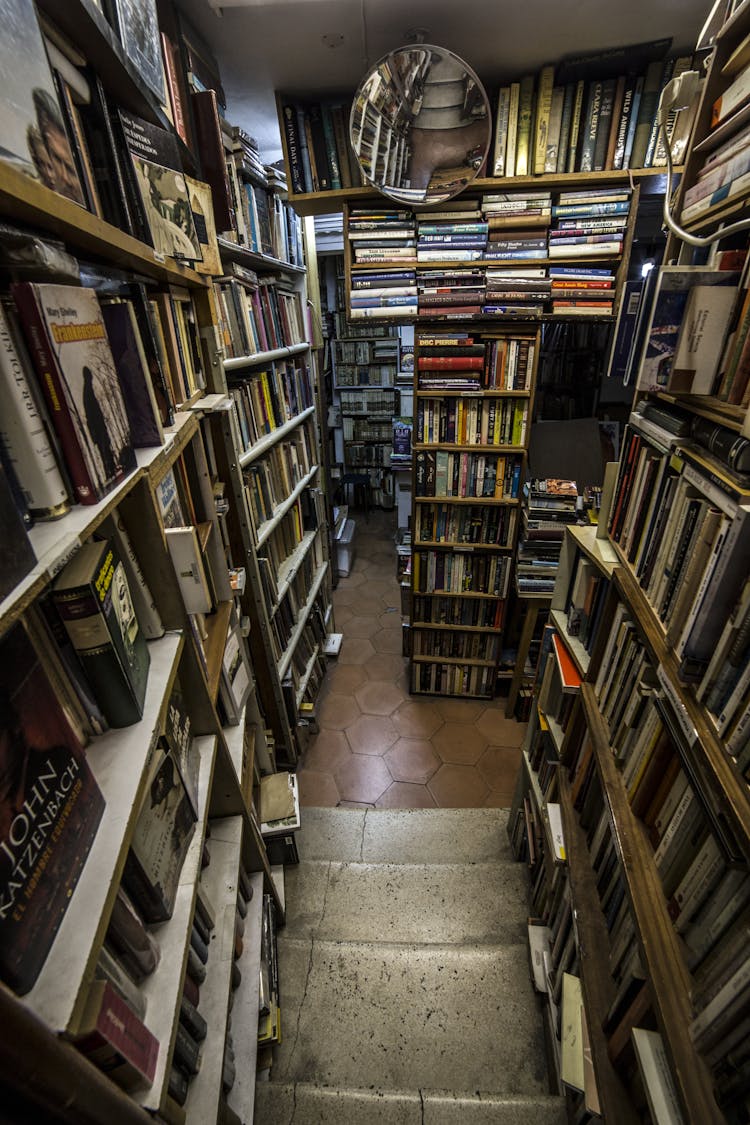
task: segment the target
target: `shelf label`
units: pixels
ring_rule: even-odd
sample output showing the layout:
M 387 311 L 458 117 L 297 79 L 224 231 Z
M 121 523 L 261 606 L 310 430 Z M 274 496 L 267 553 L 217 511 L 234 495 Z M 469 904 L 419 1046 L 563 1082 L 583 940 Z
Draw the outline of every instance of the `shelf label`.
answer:
M 684 704 L 678 695 L 675 688 L 661 664 L 657 671 L 657 677 L 671 706 L 672 711 L 685 738 L 688 746 L 693 746 L 698 740 L 698 734 L 690 719 Z

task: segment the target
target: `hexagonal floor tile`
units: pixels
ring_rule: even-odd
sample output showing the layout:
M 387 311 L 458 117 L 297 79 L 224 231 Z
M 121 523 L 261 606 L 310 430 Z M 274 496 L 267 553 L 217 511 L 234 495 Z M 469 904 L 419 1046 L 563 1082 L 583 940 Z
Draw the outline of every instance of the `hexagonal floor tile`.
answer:
M 353 752 L 357 754 L 377 756 L 385 753 L 396 741 L 398 734 L 390 718 L 386 716 L 362 715 L 346 730 L 346 736 Z
M 330 667 L 324 682 L 329 692 L 333 692 L 345 695 L 353 695 L 355 690 L 368 679 L 363 665 L 342 665 L 337 662 Z
M 322 772 L 332 772 L 351 756 L 351 747 L 343 731 L 331 729 L 323 729 L 317 736 L 305 753 L 302 760 L 302 768 Z
M 359 665 L 365 664 L 371 657 L 375 655 L 375 650 L 369 639 L 353 638 L 347 643 L 345 636 L 338 657 L 338 663 L 348 665 L 352 664 Z
M 357 612 L 355 606 L 355 614 L 346 624 L 343 630 L 346 637 L 351 638 L 370 638 L 381 628 L 378 616 L 361 615 Z
M 360 710 L 363 714 L 380 715 L 390 715 L 405 701 L 404 692 L 391 681 L 381 680 L 370 680 L 355 691 L 355 698 Z
M 394 592 L 398 593 L 398 585 L 394 576 L 392 579 L 383 579 L 379 578 L 368 581 L 367 587 L 369 596 L 385 597 L 384 596 L 392 597 Z
M 379 598 L 370 595 L 367 586 L 360 588 L 358 599 L 351 603 L 356 618 L 364 616 L 378 618 L 382 611 L 382 604 Z
M 400 630 L 388 629 L 381 629 L 371 637 L 372 643 L 377 652 L 384 653 L 398 654 L 402 652 L 402 634 Z
M 362 595 L 362 591 L 357 587 L 345 587 L 340 584 L 334 592 L 332 598 L 335 612 L 338 613 L 340 608 L 346 606 L 351 607 L 355 606 Z
M 340 795 L 336 782 L 331 774 L 302 769 L 297 772 L 300 800 L 301 806 L 316 807 L 336 807 L 340 799 Z
M 356 699 L 350 694 L 342 694 L 330 691 L 320 705 L 318 713 L 319 721 L 322 728 L 342 730 L 353 722 L 361 714 Z
M 402 736 L 414 738 L 430 739 L 443 723 L 442 716 L 432 704 L 427 702 L 408 700 L 392 715 L 393 722 Z
M 478 761 L 486 747 L 486 739 L 473 725 L 462 723 L 446 722 L 432 738 L 434 748 L 444 762 L 463 765 L 475 765 Z
M 390 773 L 382 758 L 378 757 L 353 755 L 335 774 L 336 785 L 343 800 L 357 802 L 374 803 L 382 795 L 392 782 Z
M 356 567 L 348 576 L 341 578 L 340 584 L 340 588 L 345 589 L 349 589 L 359 587 L 365 582 L 365 576 L 357 571 Z
M 482 807 L 505 809 L 511 809 L 515 790 L 507 791 L 499 789 L 491 789 Z
M 504 708 L 494 707 L 486 707 L 481 715 L 476 721 L 477 728 L 484 734 L 488 743 L 494 746 L 515 747 L 521 747 L 526 731 L 526 724 L 505 717 Z
M 351 620 L 354 615 L 354 609 L 349 605 L 339 604 L 335 604 L 334 609 L 336 626 L 340 631 L 347 621 Z
M 423 786 L 442 764 L 429 741 L 420 739 L 400 738 L 383 757 L 395 781 L 410 782 Z
M 387 680 L 394 681 L 399 679 L 403 676 L 405 669 L 405 658 L 400 655 L 380 653 L 375 653 L 363 666 L 363 670 L 368 679 L 375 680 Z
M 515 748 L 489 747 L 484 752 L 477 763 L 477 768 L 491 789 L 498 789 L 505 793 L 514 791 L 516 777 L 521 761 L 521 751 Z
M 445 763 L 430 780 L 427 786 L 439 807 L 446 808 L 474 808 L 481 807 L 488 794 L 488 787 L 479 773 L 472 767 Z
M 435 704 L 446 722 L 450 721 L 468 723 L 474 722 L 484 711 L 486 704 L 481 702 L 469 699 L 446 698 L 437 700 Z
M 385 629 L 397 630 L 401 634 L 402 626 L 402 618 L 399 608 L 393 607 L 380 615 L 378 619 L 380 628 Z
M 428 789 L 423 785 L 399 782 L 393 782 L 376 803 L 377 808 L 400 808 L 404 809 L 419 808 L 435 808 L 435 801 Z

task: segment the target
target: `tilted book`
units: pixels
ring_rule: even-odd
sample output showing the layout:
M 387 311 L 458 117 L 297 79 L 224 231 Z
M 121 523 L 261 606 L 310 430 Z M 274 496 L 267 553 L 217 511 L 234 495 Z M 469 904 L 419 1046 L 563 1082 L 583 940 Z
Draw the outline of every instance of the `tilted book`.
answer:
M 0 727 L 5 756 L 5 778 L 0 806 L 0 978 L 17 993 L 24 995 L 34 986 L 71 900 L 106 805 L 79 743 L 66 719 L 36 651 L 22 624 L 16 624 L 0 641 Z
M 136 467 L 126 407 L 95 290 L 81 287 L 20 282 L 12 286 L 13 297 L 18 308 L 34 364 L 78 499 L 82 504 L 94 504 Z
M 145 1083 L 150 1085 L 154 1078 L 159 1050 L 159 1041 L 118 994 L 108 981 L 96 980 L 91 984 L 76 1044 L 77 1048 L 119 1085 L 127 1089 Z
M 99 704 L 112 727 L 124 727 L 138 721 L 142 716 L 150 659 L 146 642 L 134 609 L 124 566 L 111 541 L 96 541 L 84 545 L 61 572 L 53 587 L 55 603 Z

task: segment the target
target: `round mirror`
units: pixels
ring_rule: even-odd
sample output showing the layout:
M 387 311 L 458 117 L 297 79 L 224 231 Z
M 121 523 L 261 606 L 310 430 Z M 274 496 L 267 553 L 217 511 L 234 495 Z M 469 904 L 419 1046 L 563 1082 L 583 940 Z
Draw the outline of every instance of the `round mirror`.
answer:
M 350 140 L 365 180 L 393 200 L 414 204 L 440 203 L 458 194 L 476 177 L 487 155 L 491 137 L 491 115 L 487 96 L 476 74 L 465 62 L 446 49 L 425 43 L 396 49 L 378 62 L 361 82 L 353 102 L 350 117 Z

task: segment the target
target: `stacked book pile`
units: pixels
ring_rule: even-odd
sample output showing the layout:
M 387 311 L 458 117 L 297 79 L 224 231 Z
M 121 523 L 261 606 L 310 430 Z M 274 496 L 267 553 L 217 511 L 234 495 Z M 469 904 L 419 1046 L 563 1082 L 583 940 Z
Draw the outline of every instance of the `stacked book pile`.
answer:
M 549 270 L 550 292 L 552 303 L 552 311 L 566 317 L 574 315 L 611 315 L 613 311 L 615 274 L 612 269 L 585 266 L 565 267 L 552 266 Z
M 488 242 L 485 256 L 488 260 L 499 259 L 523 260 L 528 259 L 545 259 L 547 255 L 547 230 L 552 216 L 550 191 L 535 190 L 528 192 L 487 193 L 483 198 L 482 207 L 488 226 Z
M 463 317 L 481 312 L 485 294 L 485 276 L 482 268 L 477 269 L 435 270 L 421 271 L 417 278 L 419 315 L 424 317 L 449 316 Z
M 552 209 L 553 228 L 549 232 L 549 258 L 614 257 L 621 255 L 630 206 L 631 191 L 626 188 L 612 188 L 560 192 L 557 203 Z
M 417 260 L 422 261 L 470 261 L 483 258 L 487 239 L 488 228 L 477 201 L 453 201 L 445 209 L 417 214 Z
M 423 334 L 419 336 L 417 362 L 418 390 L 441 390 L 477 391 L 481 389 L 485 365 L 485 346 L 481 339 L 466 332 Z
M 518 592 L 522 594 L 551 595 L 554 589 L 566 524 L 576 523 L 578 489 L 575 481 L 531 478 L 524 486 L 524 502 L 522 508 L 522 528 L 520 534 L 516 570 Z
M 542 314 L 551 297 L 551 284 L 545 267 L 498 267 L 488 266 L 486 270 L 486 288 L 482 312 L 487 315 L 498 316 L 506 315 L 519 316 L 538 316 Z
M 414 269 L 383 269 L 360 274 L 352 278 L 352 288 L 350 292 L 351 319 L 361 319 L 382 316 L 388 317 L 415 316 L 417 311 L 416 305 L 417 289 Z
M 387 262 L 414 262 L 416 254 L 415 227 L 413 213 L 408 210 L 389 210 L 378 208 L 352 208 L 349 215 L 347 234 L 352 246 L 354 263 L 361 264 Z

